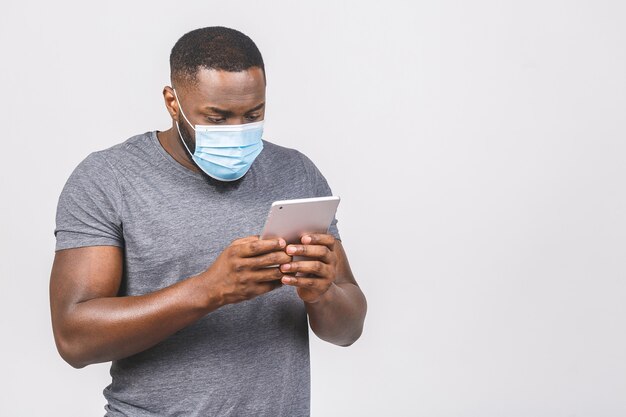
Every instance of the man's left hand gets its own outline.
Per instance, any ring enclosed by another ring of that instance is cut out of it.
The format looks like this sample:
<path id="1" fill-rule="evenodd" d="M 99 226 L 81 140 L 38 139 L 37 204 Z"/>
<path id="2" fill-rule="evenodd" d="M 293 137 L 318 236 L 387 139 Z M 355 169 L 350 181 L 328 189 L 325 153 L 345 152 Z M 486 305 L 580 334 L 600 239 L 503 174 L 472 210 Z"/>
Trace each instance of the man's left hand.
<path id="1" fill-rule="evenodd" d="M 297 293 L 302 300 L 308 303 L 316 303 L 329 290 L 336 280 L 337 270 L 337 255 L 334 250 L 336 240 L 331 234 L 310 234 L 302 237 L 301 244 L 291 244 L 286 247 L 286 253 L 291 256 L 302 256 L 308 259 L 280 265 L 280 270 L 286 274 L 295 274 L 284 276 L 281 280 L 283 284 L 297 287 Z"/>

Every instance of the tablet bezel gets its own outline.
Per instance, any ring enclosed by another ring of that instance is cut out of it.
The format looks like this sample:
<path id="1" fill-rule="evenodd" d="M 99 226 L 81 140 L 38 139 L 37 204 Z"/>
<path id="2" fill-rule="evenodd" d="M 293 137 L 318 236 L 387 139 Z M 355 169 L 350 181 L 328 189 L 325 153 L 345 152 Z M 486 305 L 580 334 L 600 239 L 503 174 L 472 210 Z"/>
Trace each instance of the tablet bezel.
<path id="1" fill-rule="evenodd" d="M 335 216 L 340 201 L 340 197 L 336 196 L 274 201 L 271 206 L 262 232 L 260 236 L 261 239 L 267 239 L 281 237 L 289 244 L 294 244 L 301 243 L 301 237 L 306 234 L 317 233 L 327 233 Z"/>

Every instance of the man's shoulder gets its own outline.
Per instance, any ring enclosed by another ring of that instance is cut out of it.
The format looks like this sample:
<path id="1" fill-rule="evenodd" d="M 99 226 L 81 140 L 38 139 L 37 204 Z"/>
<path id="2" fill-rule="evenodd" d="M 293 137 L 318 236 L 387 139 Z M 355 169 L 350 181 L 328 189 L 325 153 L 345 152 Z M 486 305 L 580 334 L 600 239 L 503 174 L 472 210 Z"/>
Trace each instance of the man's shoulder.
<path id="1" fill-rule="evenodd" d="M 301 153 L 298 150 L 279 145 L 276 144 L 267 140 L 263 139 L 264 151 L 267 155 L 272 157 L 279 158 L 300 158 Z"/>
<path id="2" fill-rule="evenodd" d="M 262 154 L 273 163 L 280 163 L 288 165 L 292 165 L 302 166 L 309 170 L 315 164 L 303 153 L 299 150 L 275 144 L 264 139 L 264 150 Z"/>
<path id="3" fill-rule="evenodd" d="M 154 132 L 148 132 L 136 135 L 135 135 L 120 143 L 114 145 L 108 148 L 96 151 L 89 155 L 89 157 L 105 159 L 112 162 L 115 161 L 123 161 L 133 157 L 131 156 L 140 156 L 146 153 L 150 145 Z"/>
<path id="4" fill-rule="evenodd" d="M 99 169 L 105 166 L 112 168 L 122 165 L 129 165 L 136 164 L 138 159 L 146 159 L 149 148 L 152 132 L 146 132 L 146 133 L 135 135 L 122 142 L 104 149 L 93 151 L 79 164 L 78 168 L 87 169 Z"/>
<path id="5" fill-rule="evenodd" d="M 85 181 L 89 182 L 100 181 L 110 181 L 112 177 L 116 176 L 115 171 L 126 170 L 126 167 L 131 167 L 141 165 L 141 160 L 145 161 L 148 146 L 150 139 L 151 131 L 147 133 L 136 135 L 122 142 L 105 149 L 95 151 L 86 156 L 76 167 L 71 174 L 69 181 Z"/>

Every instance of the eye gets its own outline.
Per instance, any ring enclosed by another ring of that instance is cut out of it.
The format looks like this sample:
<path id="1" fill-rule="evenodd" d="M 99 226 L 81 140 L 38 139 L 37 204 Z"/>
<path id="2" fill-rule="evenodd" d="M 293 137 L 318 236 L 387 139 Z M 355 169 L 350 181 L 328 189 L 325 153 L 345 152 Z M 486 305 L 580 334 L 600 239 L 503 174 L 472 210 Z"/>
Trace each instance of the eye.
<path id="1" fill-rule="evenodd" d="M 250 121 L 254 121 L 259 119 L 260 118 L 260 114 L 250 114 L 245 116 L 246 120 Z"/>
<path id="2" fill-rule="evenodd" d="M 209 123 L 216 124 L 223 123 L 226 119 L 222 117 L 208 117 L 206 118 Z"/>

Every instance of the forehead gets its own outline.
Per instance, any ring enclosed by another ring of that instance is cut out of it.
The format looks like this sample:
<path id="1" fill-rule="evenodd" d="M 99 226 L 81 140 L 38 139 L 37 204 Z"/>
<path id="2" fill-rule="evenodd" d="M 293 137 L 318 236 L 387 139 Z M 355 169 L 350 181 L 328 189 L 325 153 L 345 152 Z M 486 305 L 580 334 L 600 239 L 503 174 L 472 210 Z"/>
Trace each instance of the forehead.
<path id="1" fill-rule="evenodd" d="M 186 95 L 190 101 L 194 101 L 200 104 L 226 105 L 245 102 L 262 102 L 265 98 L 265 82 L 263 70 L 257 67 L 255 67 L 242 71 L 234 72 L 201 68 L 197 73 L 195 83 L 184 88 Z"/>

